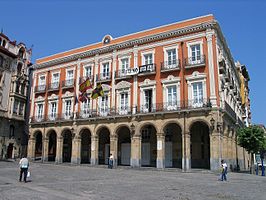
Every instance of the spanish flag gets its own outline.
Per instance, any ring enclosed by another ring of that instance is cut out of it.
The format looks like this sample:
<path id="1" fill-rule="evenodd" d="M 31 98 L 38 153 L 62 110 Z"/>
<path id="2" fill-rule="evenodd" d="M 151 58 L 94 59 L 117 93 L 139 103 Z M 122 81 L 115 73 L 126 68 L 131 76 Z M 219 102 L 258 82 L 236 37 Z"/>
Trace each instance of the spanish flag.
<path id="1" fill-rule="evenodd" d="M 85 92 L 87 91 L 85 90 L 92 88 L 92 86 L 88 77 L 84 82 L 79 85 L 79 91 L 83 94 Z"/>
<path id="2" fill-rule="evenodd" d="M 102 88 L 101 84 L 98 84 L 96 88 L 92 91 L 91 96 L 92 99 L 95 99 L 99 97 L 100 96 L 104 96 L 104 92 Z"/>

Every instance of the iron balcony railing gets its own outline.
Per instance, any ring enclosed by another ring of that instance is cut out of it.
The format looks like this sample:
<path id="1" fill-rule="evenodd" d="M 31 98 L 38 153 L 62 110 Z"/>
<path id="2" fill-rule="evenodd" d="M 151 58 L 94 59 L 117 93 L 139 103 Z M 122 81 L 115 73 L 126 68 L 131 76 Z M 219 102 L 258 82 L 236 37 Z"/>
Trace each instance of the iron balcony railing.
<path id="1" fill-rule="evenodd" d="M 35 92 L 38 93 L 45 92 L 46 90 L 46 85 L 39 85 L 35 87 Z"/>
<path id="2" fill-rule="evenodd" d="M 185 61 L 185 67 L 188 68 L 200 66 L 205 64 L 205 55 L 198 55 L 198 56 L 186 58 Z"/>
<path id="3" fill-rule="evenodd" d="M 224 105 L 225 107 L 225 111 L 234 119 L 236 119 L 236 113 L 235 112 L 226 101 Z"/>
<path id="4" fill-rule="evenodd" d="M 104 107 L 96 109 L 92 109 L 82 110 L 76 114 L 76 118 L 79 119 L 99 118 L 110 117 L 128 116 L 131 115 L 156 113 L 160 113 L 165 112 L 163 113 L 179 112 L 183 110 L 199 110 L 209 108 L 212 106 L 209 99 L 204 99 L 200 100 L 178 101 L 152 104 L 145 104 L 137 106 L 129 106 L 111 107 L 113 108 L 108 107 Z M 65 114 L 64 113 L 60 115 L 56 114 L 44 116 L 42 116 L 39 118 L 34 117 L 31 122 L 34 123 L 48 121 L 46 122 L 57 121 L 72 120 L 74 117 L 73 113 L 69 113 Z"/>
<path id="5" fill-rule="evenodd" d="M 180 70 L 180 60 L 171 60 L 163 62 L 161 64 L 161 71 L 169 71 L 176 70 Z"/>
<path id="6" fill-rule="evenodd" d="M 74 83 L 75 83 L 74 79 L 69 79 L 62 81 L 62 88 L 69 88 L 74 87 Z"/>
<path id="7" fill-rule="evenodd" d="M 115 79 L 130 78 L 131 76 L 127 74 L 127 70 L 125 69 L 121 70 L 117 70 L 115 73 Z"/>
<path id="8" fill-rule="evenodd" d="M 101 73 L 96 75 L 96 81 L 99 82 L 110 81 L 111 79 L 111 73 L 109 72 L 105 73 Z"/>
<path id="9" fill-rule="evenodd" d="M 59 82 L 55 82 L 48 85 L 48 90 L 51 91 L 59 90 Z"/>
<path id="10" fill-rule="evenodd" d="M 140 66 L 139 67 L 139 73 L 138 75 L 140 76 L 146 74 L 154 74 L 156 71 L 156 67 L 155 63 L 151 63 L 153 64 L 148 64 Z"/>

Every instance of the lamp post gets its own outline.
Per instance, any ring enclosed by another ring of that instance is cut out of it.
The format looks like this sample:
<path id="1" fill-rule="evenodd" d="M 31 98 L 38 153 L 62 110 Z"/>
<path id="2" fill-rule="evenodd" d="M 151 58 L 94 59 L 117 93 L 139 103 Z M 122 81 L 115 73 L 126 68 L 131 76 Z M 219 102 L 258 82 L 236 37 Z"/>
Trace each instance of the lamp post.
<path id="1" fill-rule="evenodd" d="M 130 125 L 131 135 L 132 136 L 133 136 L 135 132 L 135 125 L 133 123 Z"/>

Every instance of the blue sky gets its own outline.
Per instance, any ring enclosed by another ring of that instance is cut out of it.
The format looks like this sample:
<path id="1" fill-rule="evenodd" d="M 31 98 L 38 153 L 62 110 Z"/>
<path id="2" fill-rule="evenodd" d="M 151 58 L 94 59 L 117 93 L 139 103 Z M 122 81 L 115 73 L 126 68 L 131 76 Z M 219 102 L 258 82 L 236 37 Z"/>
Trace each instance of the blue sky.
<path id="1" fill-rule="evenodd" d="M 23 42 L 29 47 L 33 46 L 33 54 L 32 61 L 45 56 L 101 41 L 104 35 L 109 34 L 116 37 L 135 32 L 203 15 L 213 14 L 220 24 L 234 59 L 239 61 L 247 66 L 251 78 L 250 85 L 250 91 L 252 115 L 252 123 L 266 124 L 266 91 L 265 87 L 266 71 L 266 40 L 265 36 L 266 28 L 266 2 L 262 0 L 254 0 L 250 1 L 246 0 L 186 0 L 182 1 L 174 0 L 133 0 L 129 1 L 109 0 L 93 0 L 89 1 L 81 0 L 26 0 L 22 1 L 16 0 L 1 0 L 0 27 L 11 40 L 15 40 Z"/>

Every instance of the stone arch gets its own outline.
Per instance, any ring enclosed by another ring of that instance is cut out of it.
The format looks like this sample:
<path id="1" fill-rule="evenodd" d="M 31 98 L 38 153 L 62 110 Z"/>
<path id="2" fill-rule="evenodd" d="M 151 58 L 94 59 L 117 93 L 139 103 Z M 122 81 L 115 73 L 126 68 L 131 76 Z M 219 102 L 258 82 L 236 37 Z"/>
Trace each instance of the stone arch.
<path id="1" fill-rule="evenodd" d="M 189 128 L 185 130 L 191 130 L 191 128 L 193 125 L 194 124 L 197 122 L 199 122 L 203 123 L 207 125 L 209 130 L 211 130 L 211 126 L 209 122 L 207 120 L 203 119 L 195 119 L 193 120 L 189 123 L 188 123 L 187 127 Z"/>
<path id="2" fill-rule="evenodd" d="M 57 142 L 58 134 L 55 129 L 51 128 L 46 132 L 46 137 L 48 140 L 48 161 L 55 161 L 57 148 Z"/>
<path id="3" fill-rule="evenodd" d="M 210 169 L 210 131 L 208 123 L 205 122 L 207 121 L 201 120 L 195 120 L 194 122 L 190 124 L 190 128 L 189 130 L 191 137 L 190 136 L 191 150 L 191 168 L 199 168 Z"/>
<path id="4" fill-rule="evenodd" d="M 121 124 L 117 125 L 114 129 L 114 134 L 118 136 L 119 135 L 117 135 L 121 128 L 126 127 L 130 130 L 130 125 L 126 124 Z"/>
<path id="5" fill-rule="evenodd" d="M 131 132 L 130 127 L 126 124 L 121 124 L 115 129 L 116 131 L 115 133 L 117 137 L 117 151 L 118 149 L 117 159 L 118 165 L 125 165 L 129 166 L 130 165 L 131 151 Z"/>
<path id="6" fill-rule="evenodd" d="M 160 130 L 160 133 L 164 133 L 164 130 L 167 125 L 171 124 L 175 124 L 180 127 L 181 131 L 182 134 L 183 132 L 183 127 L 180 122 L 179 122 L 175 120 L 170 120 L 165 122 L 164 122 Z"/>
<path id="7" fill-rule="evenodd" d="M 63 157 L 63 162 L 71 162 L 72 150 L 72 142 L 73 136 L 72 132 L 70 128 L 65 128 L 61 131 L 61 135 L 63 139 L 63 154 L 62 159 Z"/>
<path id="8" fill-rule="evenodd" d="M 140 126 L 141 145 L 141 166 L 143 166 L 156 167 L 157 163 L 157 131 L 156 126 L 152 123 L 145 123 Z"/>
<path id="9" fill-rule="evenodd" d="M 101 125 L 95 129 L 97 130 L 95 132 L 97 137 L 98 136 L 99 138 L 99 134 L 101 130 L 106 128 L 109 132 L 111 134 L 112 133 L 109 127 L 105 125 Z"/>
<path id="10" fill-rule="evenodd" d="M 137 127 L 136 128 L 136 133 L 134 134 L 139 135 L 141 135 L 141 130 L 142 132 L 143 127 L 148 126 L 153 126 L 155 130 L 156 133 L 159 133 L 159 129 L 154 123 L 150 122 L 145 122 L 141 124 Z"/>
<path id="11" fill-rule="evenodd" d="M 166 122 L 163 127 L 163 133 L 165 137 L 165 167 L 168 168 L 172 167 L 177 168 L 182 168 L 182 145 L 183 147 L 182 140 L 182 129 L 179 123 L 175 123 L 177 122 L 173 120 Z"/>
<path id="12" fill-rule="evenodd" d="M 40 131 L 35 131 L 34 135 L 35 141 L 35 160 L 40 160 L 42 159 L 43 149 L 43 133 Z"/>
<path id="13" fill-rule="evenodd" d="M 81 134 L 86 130 L 88 130 L 91 134 L 91 136 L 93 132 L 92 131 L 89 127 L 85 126 L 80 128 L 79 128 L 77 132 L 77 136 L 80 137 L 81 137 Z"/>
<path id="14" fill-rule="evenodd" d="M 50 138 L 49 137 L 52 132 L 55 132 L 57 136 L 57 134 L 58 134 L 56 130 L 53 128 L 49 128 L 46 132 L 45 130 L 45 134 L 44 132 L 46 138 Z"/>
<path id="15" fill-rule="evenodd" d="M 34 131 L 32 135 L 32 136 L 35 140 L 36 137 L 36 133 L 37 134 L 40 132 L 43 134 L 41 130 L 39 129 L 38 129 Z"/>
<path id="16" fill-rule="evenodd" d="M 98 163 L 101 164 L 108 164 L 108 159 L 110 155 L 110 138 L 111 134 L 110 130 L 107 126 L 103 125 L 97 129 L 96 134 L 98 137 Z"/>
<path id="17" fill-rule="evenodd" d="M 81 142 L 81 152 L 80 150 L 81 156 L 81 164 L 86 163 L 90 163 L 91 157 L 91 139 L 92 135 L 91 130 L 87 127 L 82 127 L 78 133 L 79 138 L 80 136 Z"/>

